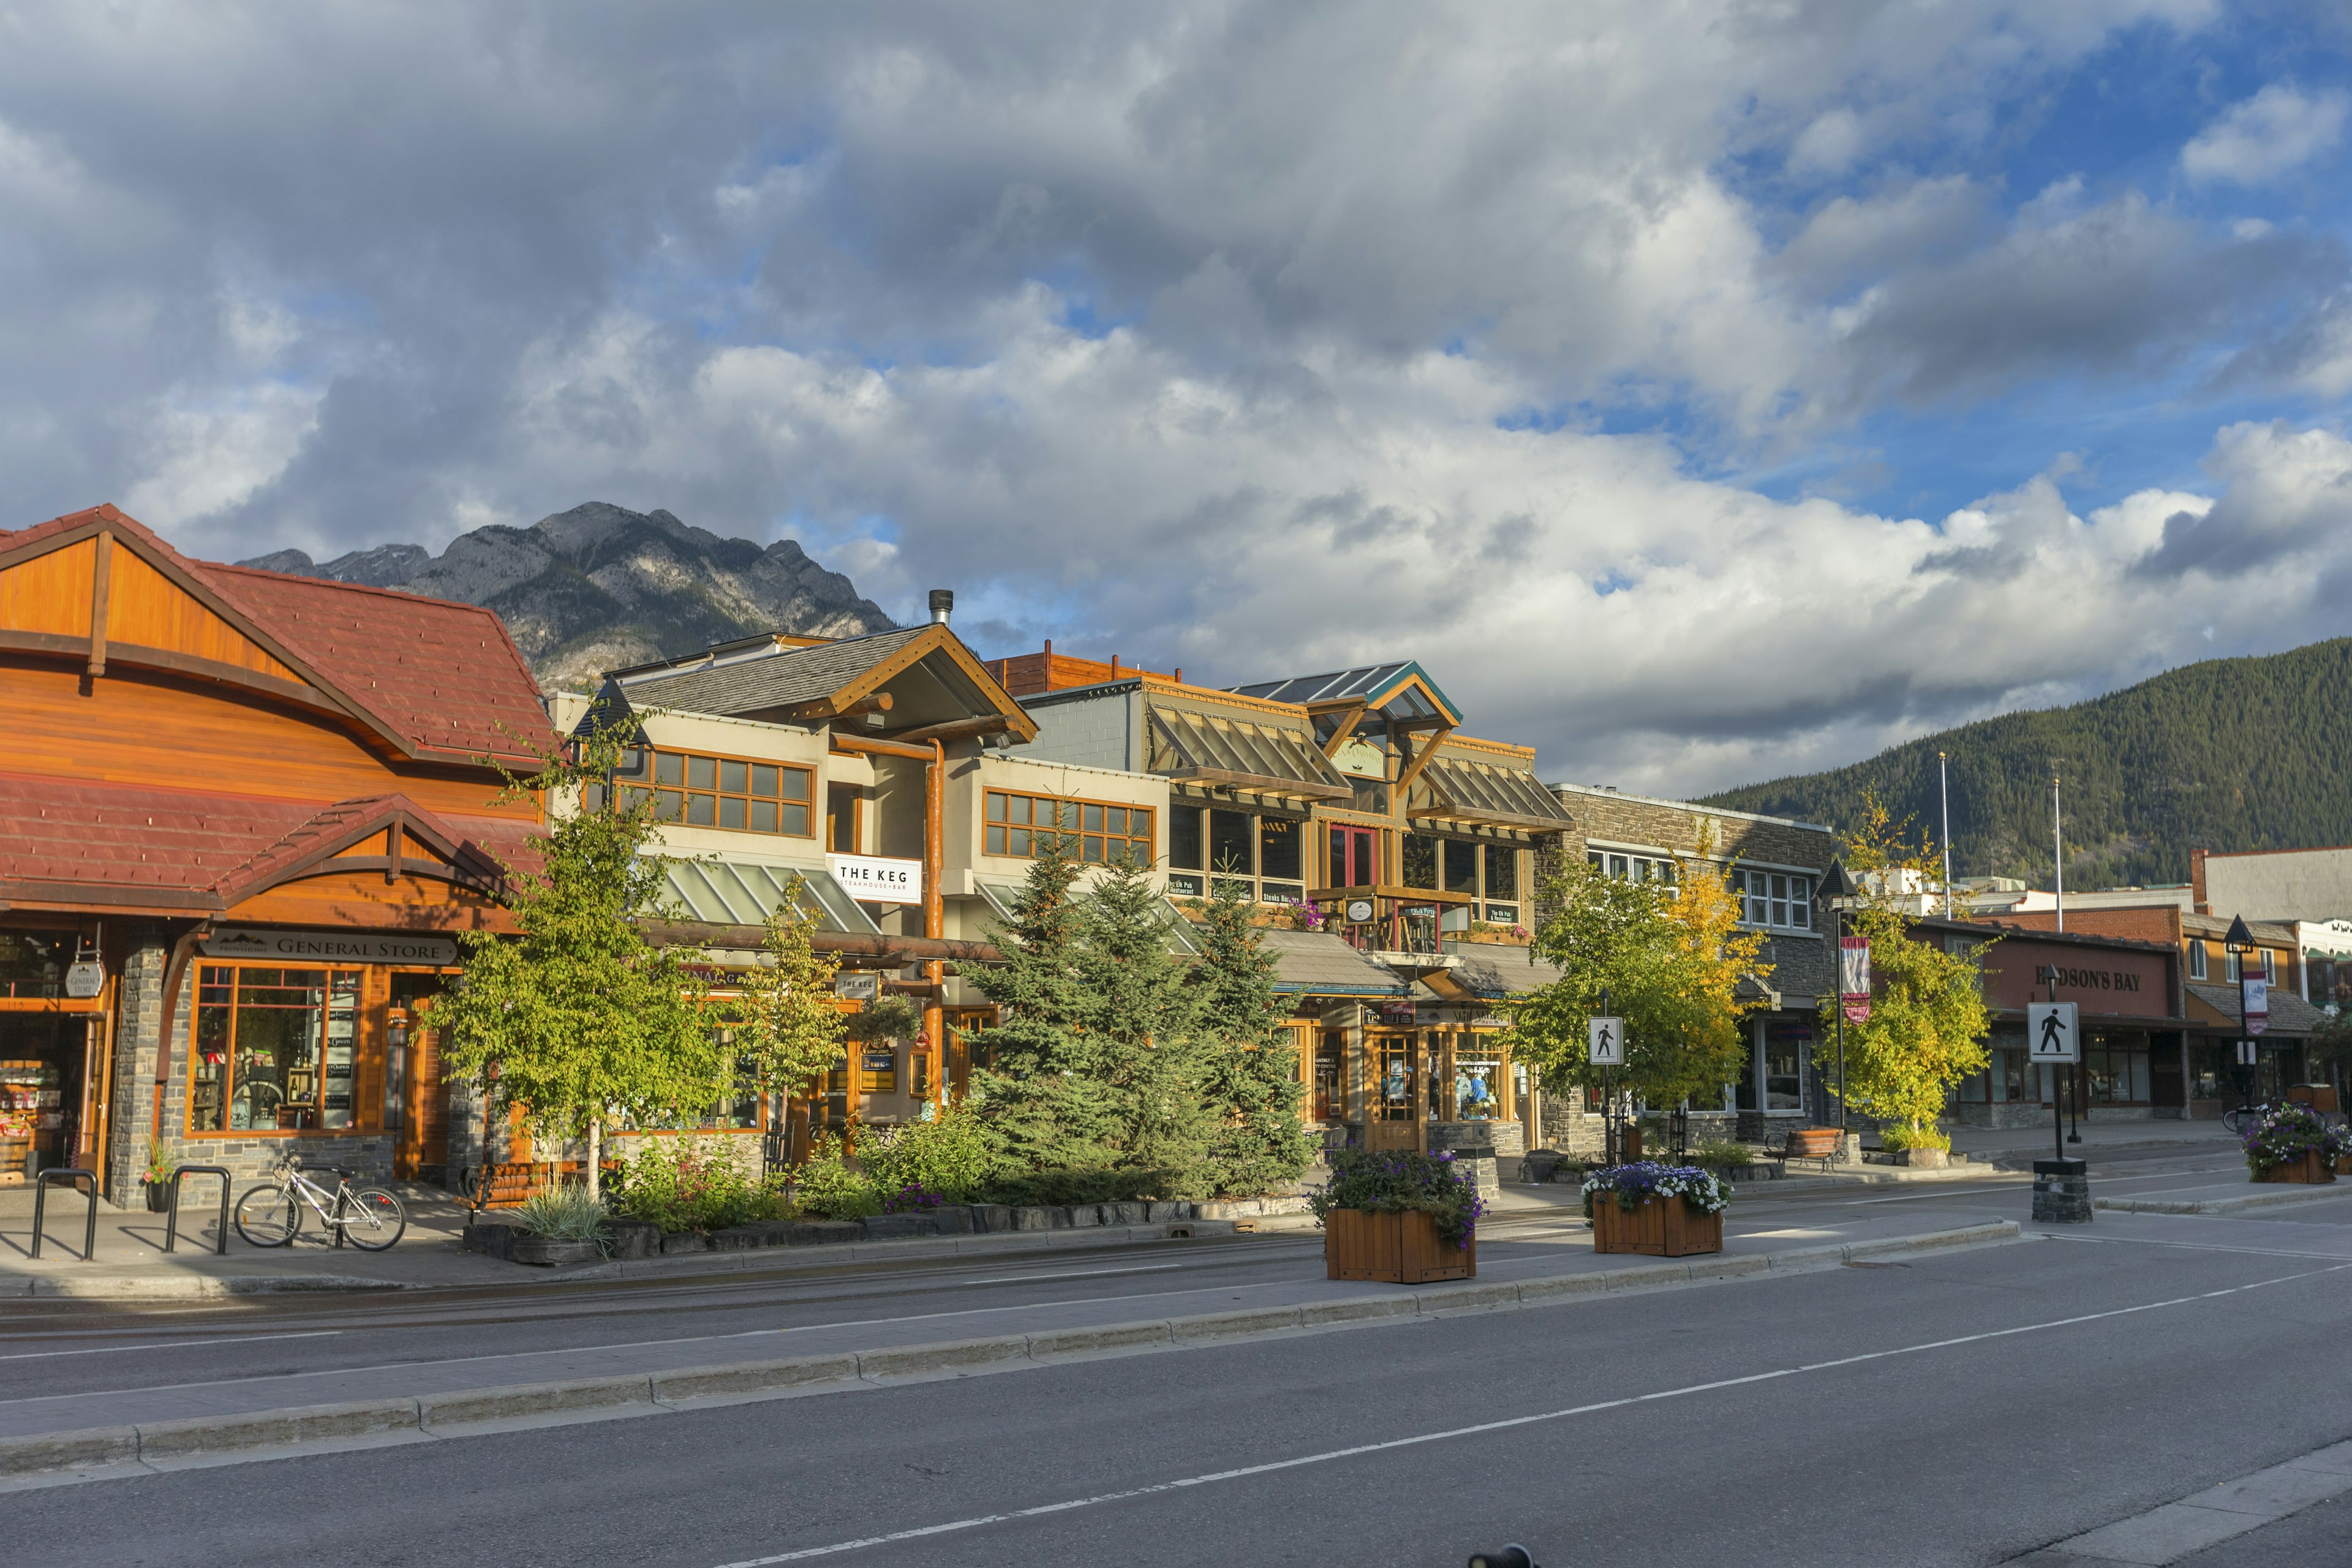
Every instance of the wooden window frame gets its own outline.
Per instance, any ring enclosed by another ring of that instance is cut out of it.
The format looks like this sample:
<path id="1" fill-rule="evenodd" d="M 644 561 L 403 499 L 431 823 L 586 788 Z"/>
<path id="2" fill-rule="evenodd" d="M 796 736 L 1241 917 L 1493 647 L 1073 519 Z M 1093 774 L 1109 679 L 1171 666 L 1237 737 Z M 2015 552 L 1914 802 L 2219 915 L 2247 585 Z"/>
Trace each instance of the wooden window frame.
<path id="1" fill-rule="evenodd" d="M 814 765 L 664 746 L 638 747 L 636 754 L 642 758 L 632 779 L 616 771 L 615 781 L 624 805 L 631 802 L 635 794 L 649 795 L 656 803 L 656 820 L 666 826 L 814 840 L 819 837 L 820 805 L 816 797 L 817 783 Z M 753 793 L 751 787 L 763 768 L 777 771 L 778 794 L 771 795 Z M 755 826 L 753 819 L 759 805 L 772 805 L 776 811 L 775 827 Z M 693 821 L 690 815 L 697 800 L 709 801 L 709 821 Z M 678 778 L 674 784 L 662 778 L 665 761 L 678 759 Z M 741 788 L 726 787 L 730 766 L 744 769 Z M 728 802 L 740 803 L 742 822 L 725 822 Z M 676 795 L 679 802 L 675 816 L 661 811 L 662 795 Z M 708 784 L 695 783 L 698 763 L 709 764 Z M 789 775 L 797 775 L 802 782 L 798 798 L 788 793 Z M 800 813 L 800 827 L 790 826 L 795 809 Z"/>
<path id="2" fill-rule="evenodd" d="M 230 961 L 199 961 L 195 967 L 190 1024 L 187 1085 L 182 1118 L 185 1136 L 191 1139 L 355 1136 L 377 1129 L 377 1119 L 370 1115 L 360 1085 L 368 1079 L 368 1054 L 380 1044 L 371 1025 L 367 966 L 264 963 Z M 310 1126 L 231 1127 L 228 1109 L 235 1096 L 240 1016 L 247 1011 L 293 1012 L 311 1009 L 243 1005 L 244 975 L 248 973 L 318 974 L 323 977 L 316 1014 L 320 1031 L 309 1099 L 298 1102 L 281 1090 L 276 1115 L 289 1105 L 307 1105 L 317 1120 Z M 347 975 L 352 983 L 348 1010 L 352 1017 L 349 1070 L 349 1120 L 340 1126 L 326 1125 L 330 1059 L 335 1042 L 330 1031 L 337 1005 L 336 981 Z M 229 1017 L 217 1081 L 220 1126 L 202 1129 L 196 1125 L 198 1077 L 205 1067 L 204 1019 L 208 1010 L 225 1008 Z M 228 1001 L 205 1002 L 206 974 L 219 971 L 230 973 Z"/>
<path id="3" fill-rule="evenodd" d="M 1006 858 L 1036 858 L 1040 837 L 1050 837 L 1067 841 L 1069 854 L 1081 864 L 1111 864 L 1109 846 L 1116 844 L 1125 847 L 1124 860 L 1148 868 L 1157 864 L 1156 834 L 1160 812 L 1158 807 L 1074 796 L 1055 796 L 986 786 L 982 792 L 982 848 L 984 855 Z M 1113 812 L 1122 813 L 1126 828 L 1112 833 L 1108 826 Z M 1037 817 L 1038 805 L 1049 807 L 1049 816 L 1041 830 Z M 1142 858 L 1134 858 L 1139 847 Z"/>

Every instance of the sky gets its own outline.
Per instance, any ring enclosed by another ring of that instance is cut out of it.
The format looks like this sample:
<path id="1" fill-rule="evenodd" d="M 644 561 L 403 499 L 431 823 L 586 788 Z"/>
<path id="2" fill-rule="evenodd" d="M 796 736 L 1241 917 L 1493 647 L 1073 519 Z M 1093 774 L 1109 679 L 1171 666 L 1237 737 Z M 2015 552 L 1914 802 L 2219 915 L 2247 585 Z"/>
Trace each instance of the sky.
<path id="1" fill-rule="evenodd" d="M 0 528 L 110 500 L 201 557 L 425 542 L 604 500 L 762 542 L 791 536 L 904 620 L 934 585 L 958 590 L 958 629 L 986 657 L 1055 646 L 1223 685 L 1414 657 L 1486 736 L 1538 745 L 1545 776 L 1679 795 L 1835 764 L 1970 717 L 2078 700 L 2202 658 L 2274 651 L 2352 630 L 2352 6 L 2274 0 L 1748 0 L 1745 3 L 992 5 L 166 4 L 0 4 Z"/>

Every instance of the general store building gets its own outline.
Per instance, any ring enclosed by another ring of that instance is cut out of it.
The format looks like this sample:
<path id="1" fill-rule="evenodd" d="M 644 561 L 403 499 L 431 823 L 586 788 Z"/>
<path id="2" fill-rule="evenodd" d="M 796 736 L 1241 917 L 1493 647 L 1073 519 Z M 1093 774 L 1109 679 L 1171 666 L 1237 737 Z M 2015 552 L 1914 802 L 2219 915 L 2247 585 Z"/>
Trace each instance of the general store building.
<path id="1" fill-rule="evenodd" d="M 111 506 L 0 534 L 0 720 L 10 743 L 0 782 L 0 1088 L 14 1112 L 0 1141 L 0 1172 L 76 1164 L 96 1170 L 108 1196 L 129 1202 L 152 1156 L 230 1167 L 242 1180 L 289 1151 L 375 1175 L 431 1173 L 446 1162 L 450 1116 L 429 1031 L 410 1025 L 457 964 L 459 931 L 505 929 L 499 896 L 509 866 L 527 859 L 540 816 L 535 798 L 503 799 L 500 766 L 527 774 L 552 743 L 533 680 L 495 615 L 472 606 L 192 560 Z"/>

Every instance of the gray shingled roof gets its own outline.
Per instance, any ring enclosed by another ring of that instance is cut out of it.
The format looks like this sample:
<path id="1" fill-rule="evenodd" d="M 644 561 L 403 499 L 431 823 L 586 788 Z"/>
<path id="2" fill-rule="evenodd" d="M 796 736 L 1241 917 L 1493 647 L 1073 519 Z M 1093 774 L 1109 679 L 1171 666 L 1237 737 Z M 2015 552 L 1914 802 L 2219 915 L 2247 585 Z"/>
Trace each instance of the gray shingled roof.
<path id="1" fill-rule="evenodd" d="M 930 628 L 922 625 L 803 647 L 781 647 L 667 673 L 630 677 L 619 684 L 633 708 L 658 708 L 694 713 L 738 715 L 830 697 Z"/>
<path id="2" fill-rule="evenodd" d="M 2274 985 L 2268 990 L 2269 1030 L 2305 1036 L 2319 1031 L 2326 1023 L 2326 1014 L 2299 996 Z M 2186 990 L 2234 1024 L 2242 1024 L 2239 988 L 2236 984 L 2211 984 L 2190 983 Z"/>
<path id="3" fill-rule="evenodd" d="M 1265 950 L 1277 961 L 1276 990 L 1282 993 L 1334 995 L 1404 995 L 1407 989 L 1392 972 L 1365 957 L 1335 934 L 1326 932 L 1270 929 L 1261 931 Z"/>
<path id="4" fill-rule="evenodd" d="M 1447 940 L 1444 951 L 1462 960 L 1450 973 L 1453 982 L 1479 996 L 1496 999 L 1525 995 L 1551 984 L 1561 976 L 1559 968 L 1535 953 L 1533 947 Z"/>

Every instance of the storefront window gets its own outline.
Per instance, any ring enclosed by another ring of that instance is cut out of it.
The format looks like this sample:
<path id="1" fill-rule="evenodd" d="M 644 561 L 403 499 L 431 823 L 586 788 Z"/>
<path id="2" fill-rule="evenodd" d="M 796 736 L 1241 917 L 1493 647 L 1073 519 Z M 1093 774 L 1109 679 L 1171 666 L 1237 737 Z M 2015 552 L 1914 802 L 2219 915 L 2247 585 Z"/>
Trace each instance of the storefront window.
<path id="1" fill-rule="evenodd" d="M 1500 1057 L 1468 1048 L 1466 1036 L 1464 1047 L 1456 1049 L 1454 1095 L 1455 1119 L 1463 1121 L 1493 1119 L 1501 1116 L 1500 1090 L 1503 1083 Z"/>
<path id="2" fill-rule="evenodd" d="M 1439 886 L 1439 840 L 1432 835 L 1407 833 L 1402 836 L 1401 882 L 1403 887 L 1435 890 Z"/>
<path id="3" fill-rule="evenodd" d="M 0 996 L 15 998 L 50 998 L 63 995 L 65 970 L 73 961 L 77 946 L 76 932 L 60 931 L 0 930 Z"/>
<path id="4" fill-rule="evenodd" d="M 1475 893 L 1480 846 L 1467 841 L 1446 839 L 1443 843 L 1444 889 L 1453 892 Z"/>
<path id="5" fill-rule="evenodd" d="M 189 1111 L 190 1131 L 332 1131 L 354 1125 L 360 972 L 205 965 L 200 967 Z"/>
<path id="6" fill-rule="evenodd" d="M 1767 1112 L 1802 1110 L 1802 1060 L 1811 1047 L 1812 1026 L 1807 1023 L 1767 1021 L 1764 1046 L 1764 1108 Z"/>
<path id="7" fill-rule="evenodd" d="M 1258 819 L 1259 870 L 1264 881 L 1260 895 L 1264 901 L 1295 900 L 1304 898 L 1303 847 L 1308 825 L 1297 820 L 1263 815 Z"/>
<path id="8" fill-rule="evenodd" d="M 1484 893 L 1488 899 L 1515 900 L 1518 897 L 1518 851 L 1509 845 L 1491 845 L 1483 846 L 1485 879 Z"/>
<path id="9" fill-rule="evenodd" d="M 2084 1064 L 2089 1084 L 2090 1103 L 2147 1105 L 2149 1100 L 2149 1051 L 2145 1040 L 2093 1036 L 2084 1047 Z"/>
<path id="10" fill-rule="evenodd" d="M 1312 1089 L 1312 1115 L 1318 1121 L 1343 1120 L 1346 1110 L 1343 1078 L 1346 1037 L 1342 1031 L 1327 1030 L 1321 1032 L 1316 1052 Z"/>

